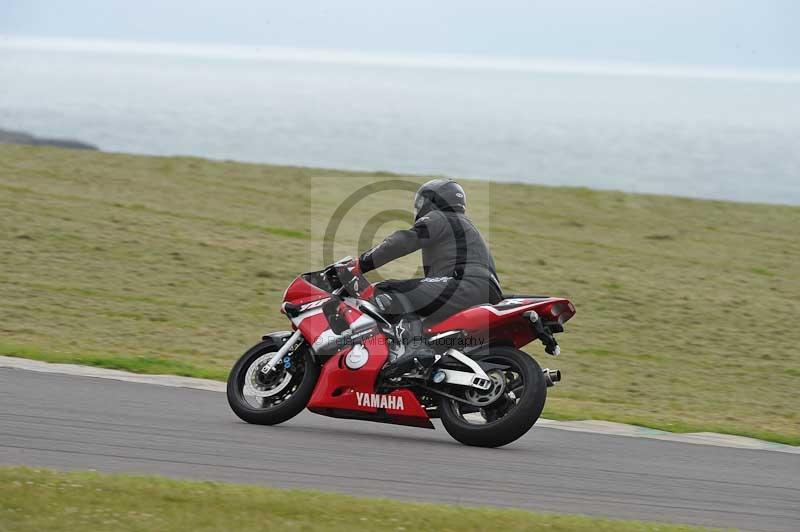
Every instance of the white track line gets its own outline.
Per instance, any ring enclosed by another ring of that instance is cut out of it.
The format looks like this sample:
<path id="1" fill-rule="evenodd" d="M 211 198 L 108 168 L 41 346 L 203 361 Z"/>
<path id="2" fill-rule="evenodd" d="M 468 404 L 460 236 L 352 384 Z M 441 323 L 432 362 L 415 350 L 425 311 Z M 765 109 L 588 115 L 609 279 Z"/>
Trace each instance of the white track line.
<path id="1" fill-rule="evenodd" d="M 772 451 L 800 454 L 800 447 L 787 445 L 740 436 L 706 432 L 694 433 L 674 433 L 632 425 L 605 421 L 560 421 L 545 419 L 539 419 L 537 426 L 556 429 L 600 434 L 654 439 L 704 445 Z M 138 374 L 124 371 L 71 364 L 59 364 L 6 356 L 0 356 L 0 367 L 10 368 L 47 373 L 99 378 L 172 387 L 187 388 L 218 392 L 224 392 L 226 387 L 225 383 L 211 380 L 170 375 L 154 375 Z"/>
<path id="2" fill-rule="evenodd" d="M 172 387 L 188 388 L 219 392 L 225 392 L 226 388 L 225 383 L 212 380 L 171 375 L 155 375 L 139 374 L 125 371 L 72 364 L 51 363 L 14 357 L 0 356 L 0 367 L 12 368 L 47 373 L 51 373 L 87 377 L 95 377 L 123 381 L 158 385 Z"/>

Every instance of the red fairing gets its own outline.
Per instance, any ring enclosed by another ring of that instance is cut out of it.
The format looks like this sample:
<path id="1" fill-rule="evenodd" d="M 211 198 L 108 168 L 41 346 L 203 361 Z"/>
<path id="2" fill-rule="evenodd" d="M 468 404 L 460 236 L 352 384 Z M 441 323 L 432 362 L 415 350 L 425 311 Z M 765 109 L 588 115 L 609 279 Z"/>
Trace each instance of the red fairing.
<path id="1" fill-rule="evenodd" d="M 314 315 L 306 317 L 300 321 L 296 328 L 300 330 L 303 336 L 310 345 L 314 344 L 322 333 L 329 329 L 330 327 L 326 318 L 322 313 L 319 313 Z"/>
<path id="2" fill-rule="evenodd" d="M 367 299 L 367 300 L 373 297 L 374 293 L 374 285 L 370 284 L 358 295 L 362 299 Z"/>
<path id="3" fill-rule="evenodd" d="M 284 294 L 283 301 L 296 304 L 300 304 L 322 298 L 329 298 L 330 294 L 306 281 L 301 277 L 297 277 L 287 289 Z"/>
<path id="4" fill-rule="evenodd" d="M 412 391 L 403 389 L 384 394 L 375 393 L 375 381 L 388 356 L 387 339 L 382 333 L 364 341 L 363 346 L 367 349 L 368 357 L 366 364 L 355 371 L 345 366 L 345 359 L 351 348 L 346 347 L 328 359 L 321 368 L 320 375 L 311 398 L 307 406 L 309 410 L 323 415 L 356 418 L 422 427 L 433 428 L 426 411 L 421 405 Z M 332 296 L 299 277 L 286 290 L 284 301 L 299 305 L 309 305 L 310 309 L 292 320 L 295 327 L 299 329 L 308 343 L 312 346 L 321 335 L 330 329 L 327 318 L 320 310 L 322 301 Z M 341 304 L 340 311 L 348 323 L 352 323 L 362 315 L 357 309 Z M 372 293 L 372 286 L 368 285 L 364 293 Z M 320 306 L 311 303 L 319 300 Z"/>
<path id="5" fill-rule="evenodd" d="M 316 386 L 308 405 L 308 409 L 319 414 L 366 419 L 431 428 L 433 427 L 425 410 L 411 391 L 406 389 L 395 390 L 386 394 L 376 394 L 374 386 L 376 379 L 388 356 L 386 340 L 382 334 L 366 340 L 363 345 L 369 354 L 366 364 L 357 370 L 352 370 L 347 367 L 344 360 L 349 349 L 334 355 L 323 366 Z"/>
<path id="6" fill-rule="evenodd" d="M 310 345 L 314 345 L 321 334 L 330 329 L 330 325 L 325 315 L 321 312 L 314 313 L 311 312 L 293 321 L 296 328 L 300 330 L 306 340 Z M 353 323 L 361 314 L 360 312 L 343 304 L 338 307 L 343 314 L 348 323 Z M 323 293 L 325 298 L 313 297 L 309 300 L 314 301 L 318 300 L 322 303 L 330 297 L 328 293 Z M 308 304 L 309 297 L 302 302 Z M 322 309 L 317 307 L 320 311 Z"/>
<path id="7" fill-rule="evenodd" d="M 519 348 L 534 340 L 535 336 L 529 320 L 521 315 L 533 309 L 545 322 L 552 321 L 567 322 L 575 313 L 575 307 L 565 298 L 514 298 L 505 300 L 495 305 L 483 305 L 469 308 L 456 314 L 429 328 L 426 332 L 431 335 L 454 330 L 462 330 L 478 344 L 499 340 L 509 341 Z"/>

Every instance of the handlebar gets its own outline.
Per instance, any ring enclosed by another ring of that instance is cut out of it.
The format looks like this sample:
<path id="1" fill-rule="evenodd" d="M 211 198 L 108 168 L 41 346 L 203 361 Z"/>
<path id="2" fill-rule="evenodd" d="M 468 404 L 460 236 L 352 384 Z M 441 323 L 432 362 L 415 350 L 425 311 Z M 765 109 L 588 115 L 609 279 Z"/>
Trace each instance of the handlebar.
<path id="1" fill-rule="evenodd" d="M 327 266 L 321 272 L 331 289 L 331 294 L 338 295 L 343 292 L 350 297 L 358 297 L 360 290 L 364 288 L 368 283 L 362 275 L 353 273 L 348 267 L 354 260 L 351 256 L 347 256 Z"/>
<path id="2" fill-rule="evenodd" d="M 347 256 L 336 262 L 327 266 L 319 271 L 303 274 L 303 277 L 312 284 L 334 295 L 340 295 L 343 291 L 345 295 L 356 298 L 361 298 L 363 291 L 367 290 L 371 286 L 369 282 L 360 272 L 356 273 L 348 267 L 353 261 L 352 257 Z"/>

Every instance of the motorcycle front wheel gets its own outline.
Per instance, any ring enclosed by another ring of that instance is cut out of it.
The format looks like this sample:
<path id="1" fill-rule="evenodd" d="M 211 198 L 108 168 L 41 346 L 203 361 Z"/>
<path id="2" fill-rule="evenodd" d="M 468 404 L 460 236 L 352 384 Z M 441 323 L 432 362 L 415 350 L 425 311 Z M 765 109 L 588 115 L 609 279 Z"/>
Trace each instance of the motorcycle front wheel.
<path id="1" fill-rule="evenodd" d="M 513 442 L 529 431 L 538 419 L 546 402 L 547 386 L 541 368 L 535 360 L 525 352 L 509 347 L 492 347 L 481 353 L 471 356 L 474 360 L 505 366 L 503 370 L 497 369 L 487 372 L 493 383 L 492 388 L 486 392 L 467 391 L 467 398 L 476 403 L 484 403 L 476 406 L 443 397 L 439 401 L 439 414 L 444 427 L 453 438 L 466 445 L 485 447 L 499 447 Z"/>
<path id="2" fill-rule="evenodd" d="M 275 355 L 280 346 L 269 339 L 250 348 L 236 363 L 230 373 L 227 384 L 227 396 L 230 407 L 239 418 L 251 424 L 274 425 L 288 420 L 300 413 L 306 406 L 312 394 L 319 375 L 319 367 L 314 360 L 306 344 L 301 344 L 294 351 L 287 354 L 269 374 L 264 374 L 261 370 Z"/>

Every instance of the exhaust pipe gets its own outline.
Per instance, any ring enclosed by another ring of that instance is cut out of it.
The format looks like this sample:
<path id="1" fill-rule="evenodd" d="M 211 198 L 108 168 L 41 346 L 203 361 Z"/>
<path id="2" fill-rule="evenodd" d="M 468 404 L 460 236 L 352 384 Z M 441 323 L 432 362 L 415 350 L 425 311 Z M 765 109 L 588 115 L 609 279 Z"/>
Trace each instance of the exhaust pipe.
<path id="1" fill-rule="evenodd" d="M 561 381 L 561 374 L 560 370 L 556 369 L 552 369 L 544 368 L 543 373 L 547 387 L 552 387 L 556 383 Z"/>

